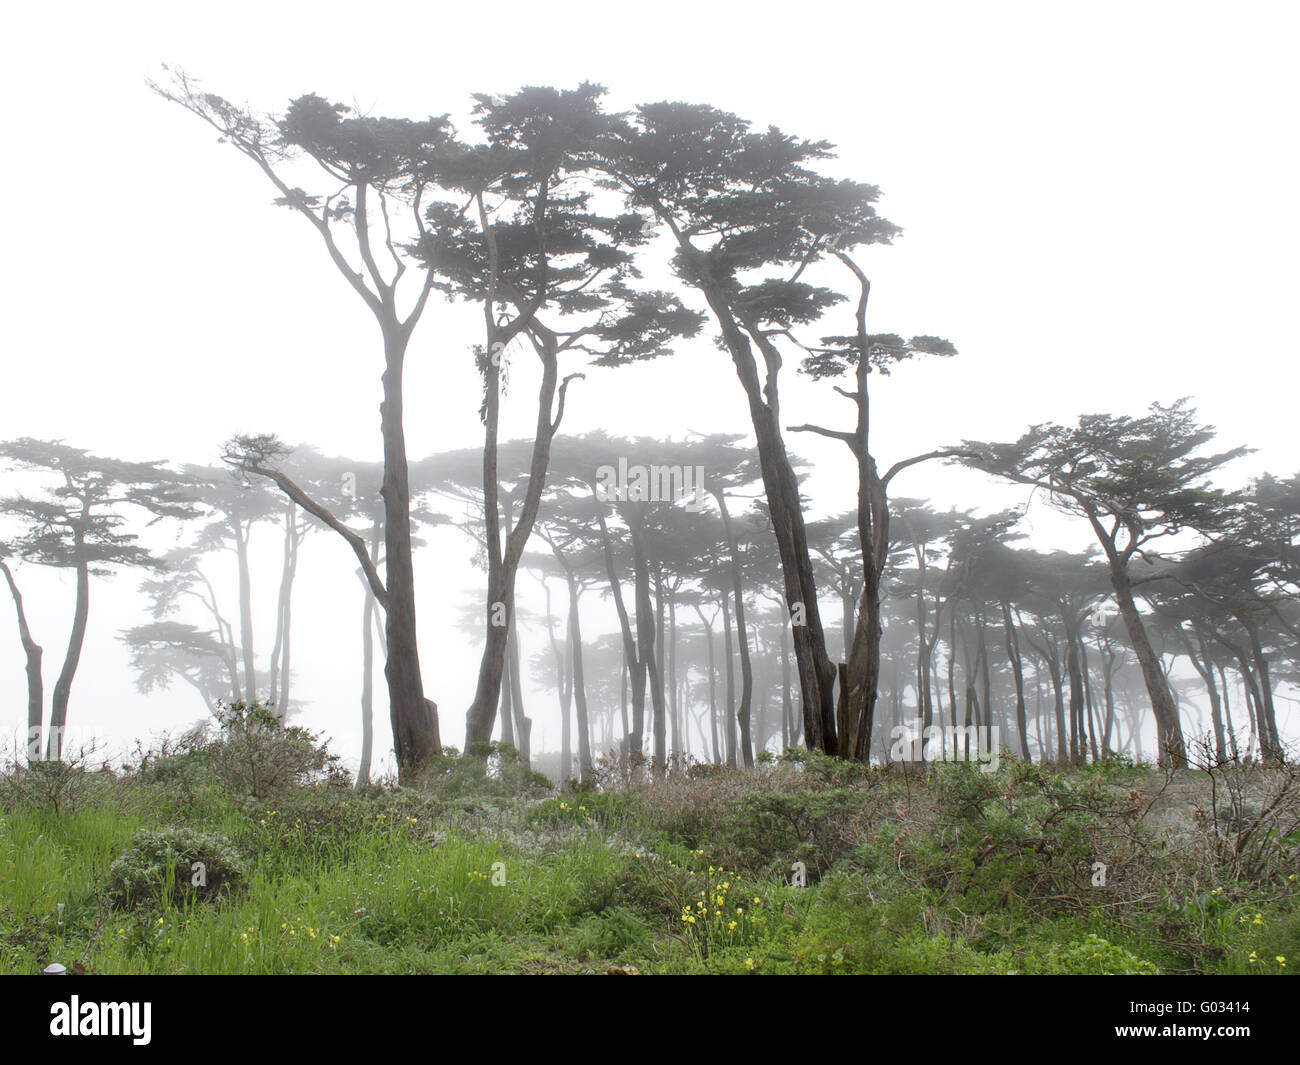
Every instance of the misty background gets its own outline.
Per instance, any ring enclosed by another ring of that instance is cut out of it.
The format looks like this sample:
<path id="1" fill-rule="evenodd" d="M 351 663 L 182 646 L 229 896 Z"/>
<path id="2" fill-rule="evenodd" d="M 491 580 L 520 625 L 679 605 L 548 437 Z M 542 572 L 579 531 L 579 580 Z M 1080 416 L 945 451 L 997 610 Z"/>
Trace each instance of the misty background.
<path id="1" fill-rule="evenodd" d="M 800 5 L 797 22 L 775 5 L 663 3 L 653 10 L 500 4 L 489 14 L 398 2 L 360 20 L 353 6 L 318 4 L 307 15 L 237 3 L 202 10 L 141 3 L 125 13 L 85 4 L 9 13 L 0 73 L 11 106 L 4 190 L 11 209 L 3 277 L 0 437 L 56 438 L 103 456 L 212 465 L 233 432 L 267 432 L 363 463 L 378 460 L 379 355 L 372 324 L 299 218 L 274 206 L 266 179 L 204 127 L 147 90 L 166 61 L 237 103 L 276 113 L 303 92 L 346 101 L 364 113 L 419 117 L 447 112 L 466 130 L 472 93 L 594 81 L 608 86 L 610 110 L 661 99 L 707 103 L 838 147 L 826 171 L 880 185 L 882 213 L 905 231 L 894 245 L 866 249 L 874 328 L 949 337 L 959 356 L 911 363 L 874 384 L 874 443 L 885 463 L 960 439 L 1013 439 L 1029 424 L 1098 411 L 1140 415 L 1151 401 L 1190 396 L 1222 447 L 1255 447 L 1215 479 L 1225 488 L 1300 466 L 1292 429 L 1297 150 L 1290 128 L 1298 89 L 1284 7 L 1248 4 L 1227 17 L 1206 5 L 1098 5 L 1074 13 L 1033 4 Z M 663 360 L 593 371 L 571 389 L 561 437 L 605 427 L 625 436 L 683 437 L 690 431 L 752 433 L 733 367 L 706 331 Z M 328 533 L 306 538 L 294 591 L 294 698 L 305 703 L 297 722 L 326 733 L 350 762 L 360 747 L 359 586 L 345 544 Z M 115 746 L 186 728 L 204 716 L 190 689 L 138 694 L 118 633 L 148 616 L 136 572 L 92 582 L 90 626 L 71 701 L 71 736 L 93 731 Z M 465 534 L 441 527 L 415 556 L 425 690 L 438 703 L 444 743 L 460 746 L 480 648 L 459 623 L 481 600 L 484 578 Z M 411 458 L 481 444 L 480 380 L 469 351 L 482 332 L 475 306 L 432 303 L 414 337 L 406 369 L 406 437 Z M 930 464 L 899 477 L 896 494 L 989 512 L 1023 503 L 1028 493 L 970 471 Z M 72 611 L 72 573 L 22 565 L 27 613 L 50 673 L 63 652 Z M 810 517 L 845 511 L 855 500 L 853 463 L 842 444 L 802 434 L 787 441 L 812 467 L 802 492 Z M 282 541 L 270 523 L 254 532 L 255 632 L 270 650 Z M 10 608 L 0 609 L 0 687 L 15 736 L 22 732 L 23 660 Z M 1034 548 L 1086 549 L 1088 528 L 1033 504 L 1023 525 Z M 785 378 L 783 423 L 838 421 L 823 388 L 790 372 Z M 527 359 L 504 404 L 502 440 L 529 433 L 535 413 Z M 560 743 L 554 696 L 534 686 L 528 698 L 535 754 Z M 376 685 L 377 770 L 392 769 L 385 697 Z M 613 629 L 613 609 L 593 595 L 584 600 L 588 636 Z M 1293 690 L 1277 692 L 1282 735 L 1300 733 Z M 522 609 L 541 610 L 541 587 L 525 572 L 517 585 Z M 546 644 L 544 627 L 520 624 L 524 662 Z M 210 573 L 233 589 L 234 575 L 211 560 Z M 153 529 L 144 542 L 166 549 L 166 534 Z"/>

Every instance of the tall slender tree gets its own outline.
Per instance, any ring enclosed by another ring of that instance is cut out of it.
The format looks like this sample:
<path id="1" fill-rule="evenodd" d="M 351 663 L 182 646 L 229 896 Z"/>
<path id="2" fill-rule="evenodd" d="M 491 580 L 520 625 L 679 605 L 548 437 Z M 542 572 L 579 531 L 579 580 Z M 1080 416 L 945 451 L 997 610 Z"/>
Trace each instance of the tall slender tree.
<path id="1" fill-rule="evenodd" d="M 451 138 L 450 124 L 445 116 L 416 121 L 356 115 L 347 107 L 311 94 L 294 99 L 281 119 L 259 115 L 203 90 L 183 72 L 173 72 L 168 85 L 150 84 L 157 93 L 199 118 L 257 167 L 277 191 L 276 203 L 295 212 L 318 234 L 333 265 L 376 322 L 382 344 L 380 423 L 383 452 L 385 579 L 382 583 L 386 633 L 386 676 L 399 771 L 416 770 L 441 749 L 436 706 L 425 694 L 418 650 L 408 468 L 404 423 L 403 373 L 411 340 L 433 290 L 434 274 L 408 273 L 409 260 L 401 249 L 403 232 L 413 240 L 425 232 L 423 208 L 429 184 L 429 158 Z M 298 160 L 307 160 L 322 185 L 315 194 L 296 184 Z"/>

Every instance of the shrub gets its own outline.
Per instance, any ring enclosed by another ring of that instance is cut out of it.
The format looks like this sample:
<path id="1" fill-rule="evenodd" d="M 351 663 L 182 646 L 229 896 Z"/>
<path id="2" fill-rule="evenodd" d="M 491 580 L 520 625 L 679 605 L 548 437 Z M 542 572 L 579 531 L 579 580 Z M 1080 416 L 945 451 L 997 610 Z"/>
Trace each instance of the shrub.
<path id="1" fill-rule="evenodd" d="M 189 901 L 208 902 L 242 889 L 246 880 L 242 857 L 234 845 L 223 836 L 177 827 L 156 831 L 143 830 L 136 833 L 128 847 L 111 865 L 108 874 L 108 896 L 112 906 L 125 909 L 149 902 L 170 901 L 177 906 Z"/>
<path id="2" fill-rule="evenodd" d="M 419 777 L 411 785 L 445 798 L 455 798 L 473 796 L 489 796 L 506 797 L 543 795 L 552 789 L 551 781 L 546 775 L 531 769 L 523 762 L 518 751 L 510 745 L 497 742 L 475 743 L 462 755 L 454 748 L 445 748 L 441 754 L 432 758 Z"/>
<path id="3" fill-rule="evenodd" d="M 338 756 L 331 754 L 323 738 L 302 727 L 285 725 L 272 710 L 255 701 L 250 704 L 240 701 L 230 704 L 219 703 L 215 712 L 220 729 L 219 735 L 211 741 L 197 740 L 191 749 L 205 756 L 217 778 L 230 790 L 260 798 L 288 788 L 324 781 L 346 785 L 349 773 L 340 766 Z"/>
<path id="4" fill-rule="evenodd" d="M 0 771 L 0 792 L 5 808 L 43 807 L 57 814 L 76 811 L 92 794 L 111 793 L 115 776 L 104 762 L 101 768 L 91 768 L 98 759 L 98 745 L 93 742 L 76 750 L 65 751 L 61 759 L 28 758 L 25 763 L 17 757 L 8 760 Z"/>

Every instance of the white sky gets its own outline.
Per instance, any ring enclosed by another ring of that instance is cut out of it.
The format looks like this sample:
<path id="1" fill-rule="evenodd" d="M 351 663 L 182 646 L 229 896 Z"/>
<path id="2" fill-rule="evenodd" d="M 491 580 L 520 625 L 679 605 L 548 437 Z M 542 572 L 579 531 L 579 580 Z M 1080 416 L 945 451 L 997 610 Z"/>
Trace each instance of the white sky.
<path id="1" fill-rule="evenodd" d="M 1232 468 L 1235 477 L 1300 468 L 1292 426 L 1297 341 L 1292 326 L 1297 278 L 1296 7 L 1287 4 L 1109 3 L 664 3 L 638 5 L 385 3 L 359 23 L 356 4 L 31 4 L 7 10 L 0 83 L 10 107 L 0 179 L 8 208 L 2 276 L 0 437 L 53 437 L 112 456 L 210 462 L 232 431 L 273 431 L 331 454 L 377 457 L 379 352 L 371 319 L 331 268 L 303 220 L 273 206 L 266 181 L 194 119 L 145 89 L 163 62 L 184 68 L 212 91 L 268 111 L 307 91 L 401 117 L 450 112 L 465 126 L 470 92 L 593 80 L 607 85 L 615 108 L 666 98 L 708 103 L 839 146 L 838 171 L 882 186 L 882 212 L 905 230 L 896 246 L 869 252 L 874 329 L 947 336 L 961 355 L 903 369 L 876 390 L 876 448 L 886 462 L 963 437 L 1012 438 L 1029 423 L 1101 410 L 1138 413 L 1151 401 L 1191 395 L 1226 446 L 1246 442 L 1259 450 Z M 564 429 L 646 435 L 750 428 L 731 365 L 705 336 L 668 361 L 592 375 L 574 389 Z M 314 535 L 296 589 L 296 694 L 313 700 L 304 722 L 331 732 L 350 755 L 356 743 L 358 593 L 343 545 Z M 121 739 L 194 721 L 199 703 L 187 689 L 143 700 L 134 693 L 114 633 L 143 619 L 131 573 L 93 587 L 90 630 L 70 717 Z M 410 455 L 479 443 L 478 387 L 466 349 L 475 337 L 465 309 L 433 305 L 415 339 L 406 380 Z M 417 559 L 426 686 L 441 708 L 445 742 L 460 743 L 478 652 L 453 627 L 464 601 L 479 589 L 465 542 L 449 536 Z M 36 638 L 46 646 L 47 694 L 57 673 L 71 610 L 71 579 L 23 568 Z M 1020 496 L 957 470 L 912 470 L 895 492 L 930 496 L 936 504 L 995 507 Z M 809 489 L 815 509 L 846 509 L 853 499 L 840 444 L 801 437 L 791 445 L 818 464 Z M 0 699 L 15 727 L 24 719 L 23 661 L 10 607 L 0 602 Z M 848 404 L 787 375 L 785 407 L 789 424 L 847 418 Z M 262 650 L 270 649 L 277 543 L 267 527 L 257 629 Z M 514 425 L 530 424 L 529 391 L 521 384 Z M 1038 511 L 1037 528 L 1059 528 Z"/>

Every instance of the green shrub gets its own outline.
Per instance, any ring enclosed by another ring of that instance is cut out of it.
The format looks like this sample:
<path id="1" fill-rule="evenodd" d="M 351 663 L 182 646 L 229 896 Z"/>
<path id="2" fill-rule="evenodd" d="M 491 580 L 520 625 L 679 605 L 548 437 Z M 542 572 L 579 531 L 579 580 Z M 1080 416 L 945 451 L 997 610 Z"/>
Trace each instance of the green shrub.
<path id="1" fill-rule="evenodd" d="M 111 906 L 124 909 L 153 902 L 182 905 L 188 901 L 209 902 L 244 889 L 246 877 L 242 856 L 228 839 L 215 833 L 197 832 L 183 826 L 155 831 L 142 830 L 136 833 L 128 847 L 109 867 L 107 892 Z"/>
<path id="2" fill-rule="evenodd" d="M 1011 907 L 1042 913 L 1085 912 L 1101 902 L 1115 903 L 1123 891 L 1135 896 L 1150 893 L 1144 865 L 1148 835 L 1140 824 L 1141 810 L 1135 802 L 1094 775 L 1079 780 L 1041 766 L 1006 760 L 995 774 L 960 762 L 936 765 L 930 783 L 932 798 L 929 808 L 905 822 L 893 824 L 861 852 L 863 863 L 880 884 L 899 878 L 943 904 L 955 903 L 962 911 L 979 913 Z M 1111 867 L 1111 877 L 1105 886 L 1092 884 L 1095 861 Z"/>
<path id="3" fill-rule="evenodd" d="M 411 782 L 412 786 L 446 799 L 470 796 L 516 797 L 542 795 L 552 790 L 551 780 L 544 774 L 533 770 L 524 764 L 517 749 L 507 744 L 497 742 L 475 743 L 462 755 L 454 748 L 445 748 L 441 754 L 433 757 L 417 779 Z"/>
<path id="4" fill-rule="evenodd" d="M 260 798 L 288 788 L 324 781 L 346 786 L 348 775 L 320 736 L 302 727 L 284 725 L 275 712 L 255 701 L 250 704 L 240 701 L 227 705 L 220 702 L 215 713 L 221 730 L 214 740 L 197 742 L 192 750 L 205 756 L 215 776 L 231 791 Z"/>
<path id="5" fill-rule="evenodd" d="M 1156 966 L 1151 962 L 1138 957 L 1130 951 L 1090 932 L 1080 940 L 1070 942 L 1064 946 L 1051 948 L 1038 960 L 1027 966 L 1024 971 L 1047 974 L 1135 975 L 1150 975 L 1156 973 Z"/>

